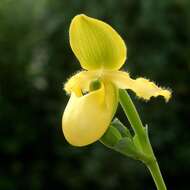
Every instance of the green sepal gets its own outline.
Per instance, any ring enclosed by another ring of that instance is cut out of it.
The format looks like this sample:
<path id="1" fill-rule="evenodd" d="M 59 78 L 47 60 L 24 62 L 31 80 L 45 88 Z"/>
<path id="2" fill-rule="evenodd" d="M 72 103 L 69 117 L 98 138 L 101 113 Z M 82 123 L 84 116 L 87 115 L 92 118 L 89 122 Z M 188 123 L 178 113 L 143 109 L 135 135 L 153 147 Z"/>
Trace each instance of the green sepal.
<path id="1" fill-rule="evenodd" d="M 113 148 L 115 150 L 127 156 L 131 157 L 135 159 L 138 159 L 139 157 L 139 155 L 138 157 L 139 153 L 134 143 L 131 138 L 127 137 L 125 137 L 121 139 Z"/>
<path id="2" fill-rule="evenodd" d="M 143 153 L 139 147 L 134 143 L 132 135 L 131 135 L 129 130 L 117 119 L 115 119 L 111 124 L 110 126 L 103 136 L 100 140 L 100 142 L 104 144 L 106 146 L 124 155 L 134 159 L 136 160 L 140 160 L 144 162 L 146 162 L 148 159 Z"/>
<path id="3" fill-rule="evenodd" d="M 148 163 L 150 159 L 150 158 L 145 155 L 142 151 L 138 149 L 131 138 L 125 137 L 121 139 L 113 148 L 115 151 L 119 152 L 124 155 L 134 159 L 137 160 L 139 160 L 145 163 Z"/>
<path id="4" fill-rule="evenodd" d="M 116 118 L 115 118 L 111 124 L 111 125 L 117 129 L 120 133 L 122 137 L 127 137 L 132 138 L 132 136 L 129 130 L 126 126 L 125 127 L 121 121 L 120 123 L 120 120 Z"/>
<path id="5" fill-rule="evenodd" d="M 101 139 L 100 138 L 101 143 L 102 143 L 106 146 L 110 148 L 113 148 L 119 141 L 122 137 L 118 130 L 112 126 L 110 126 L 105 133 Z"/>

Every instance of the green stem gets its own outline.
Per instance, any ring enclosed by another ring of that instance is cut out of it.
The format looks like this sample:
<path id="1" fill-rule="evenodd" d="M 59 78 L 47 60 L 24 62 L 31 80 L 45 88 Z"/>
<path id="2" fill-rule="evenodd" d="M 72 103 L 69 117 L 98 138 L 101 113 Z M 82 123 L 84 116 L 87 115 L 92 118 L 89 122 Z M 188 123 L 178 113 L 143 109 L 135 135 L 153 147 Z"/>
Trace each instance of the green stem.
<path id="1" fill-rule="evenodd" d="M 144 148 L 146 147 L 146 143 L 144 143 L 146 138 L 144 128 L 138 113 L 131 99 L 126 90 L 119 89 L 119 100 L 122 107 L 132 127 L 134 131 L 136 136 L 138 136 L 139 142 L 140 140 L 143 149 L 144 146 Z"/>
<path id="2" fill-rule="evenodd" d="M 148 164 L 147 166 L 151 173 L 153 179 L 155 183 L 158 190 L 167 190 L 166 186 L 162 177 L 162 175 L 158 164 L 156 160 L 153 162 Z"/>
<path id="3" fill-rule="evenodd" d="M 151 145 L 149 141 L 148 134 L 143 125 L 140 118 L 138 113 L 131 99 L 126 90 L 119 89 L 119 97 L 120 103 L 132 127 L 135 133 L 135 137 L 137 138 L 139 145 L 140 143 L 141 148 L 144 153 L 148 157 L 150 161 L 148 162 L 142 160 L 146 165 L 150 171 L 155 183 L 158 190 L 164 190 L 168 189 L 166 187 L 161 173 L 153 151 Z"/>

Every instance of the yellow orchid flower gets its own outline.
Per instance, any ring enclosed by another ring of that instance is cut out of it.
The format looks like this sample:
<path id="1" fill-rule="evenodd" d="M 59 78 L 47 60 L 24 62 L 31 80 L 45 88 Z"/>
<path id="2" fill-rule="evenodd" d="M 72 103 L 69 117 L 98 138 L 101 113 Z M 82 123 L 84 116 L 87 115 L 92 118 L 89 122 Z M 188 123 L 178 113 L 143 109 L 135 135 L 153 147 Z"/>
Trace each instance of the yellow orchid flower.
<path id="1" fill-rule="evenodd" d="M 99 20 L 87 16 L 83 14 L 74 17 L 71 23 L 69 32 L 70 38 L 70 45 L 81 66 L 84 70 L 71 77 L 65 85 L 65 89 L 67 93 L 72 94 L 63 115 L 62 122 L 63 133 L 69 143 L 75 146 L 84 146 L 94 142 L 101 138 L 107 129 L 115 113 L 118 102 L 118 89 L 130 89 L 134 91 L 138 97 L 148 100 L 153 96 L 155 97 L 160 95 L 164 97 L 167 102 L 171 95 L 170 91 L 157 86 L 152 82 L 143 78 L 132 79 L 127 72 L 119 71 L 119 70 L 126 60 L 127 53 L 127 49 L 124 42 L 117 32 L 109 25 Z M 98 84 L 96 89 L 94 84 Z"/>

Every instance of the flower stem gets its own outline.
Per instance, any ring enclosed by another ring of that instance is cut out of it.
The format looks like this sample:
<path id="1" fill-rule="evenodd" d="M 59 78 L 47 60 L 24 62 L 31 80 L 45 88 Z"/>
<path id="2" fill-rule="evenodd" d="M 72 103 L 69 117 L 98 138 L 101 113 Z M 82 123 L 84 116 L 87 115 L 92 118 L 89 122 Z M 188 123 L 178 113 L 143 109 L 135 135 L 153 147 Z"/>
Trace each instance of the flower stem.
<path id="1" fill-rule="evenodd" d="M 162 177 L 162 175 L 158 164 L 156 160 L 155 162 L 149 163 L 147 166 L 151 173 L 153 179 L 155 183 L 158 190 L 167 190 L 166 186 Z"/>
<path id="2" fill-rule="evenodd" d="M 126 90 L 119 89 L 119 100 L 122 107 L 133 129 L 135 133 L 135 137 L 140 147 L 139 147 L 147 157 L 149 161 L 142 160 L 140 160 L 144 162 L 150 171 L 153 178 L 156 186 L 158 190 L 164 190 L 168 189 L 166 187 L 156 159 L 149 140 L 148 133 L 146 128 L 144 128 L 138 113 L 131 99 Z"/>

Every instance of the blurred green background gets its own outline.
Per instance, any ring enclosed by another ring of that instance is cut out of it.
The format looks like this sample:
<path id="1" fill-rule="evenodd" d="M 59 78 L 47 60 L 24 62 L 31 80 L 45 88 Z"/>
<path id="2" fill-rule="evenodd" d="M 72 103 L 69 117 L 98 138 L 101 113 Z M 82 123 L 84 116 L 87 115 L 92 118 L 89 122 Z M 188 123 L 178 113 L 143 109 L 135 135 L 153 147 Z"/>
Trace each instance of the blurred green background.
<path id="1" fill-rule="evenodd" d="M 128 47 L 128 59 L 123 69 L 129 71 L 132 77 L 144 76 L 155 81 L 162 86 L 170 87 L 173 91 L 173 98 L 166 105 L 163 98 L 153 98 L 148 102 L 144 102 L 135 97 L 134 93 L 130 92 L 144 123 L 149 125 L 150 138 L 169 190 L 188 189 L 190 185 L 186 178 L 190 173 L 190 131 L 188 122 L 190 110 L 189 106 L 190 66 L 190 0 L 96 0 L 92 1 L 74 0 L 0 0 L 0 190 L 36 190 L 59 189 L 80 190 L 91 189 L 108 190 L 132 189 L 136 190 L 141 189 L 151 190 L 155 188 L 149 173 L 141 163 L 134 161 L 108 149 L 98 142 L 83 148 L 76 148 L 69 145 L 65 140 L 62 133 L 61 124 L 62 114 L 69 98 L 62 89 L 67 78 L 81 68 L 69 47 L 68 31 L 71 20 L 76 14 L 83 13 L 108 22 L 119 32 L 126 42 Z M 121 108 L 119 108 L 117 115 L 121 120 L 127 124 Z"/>

